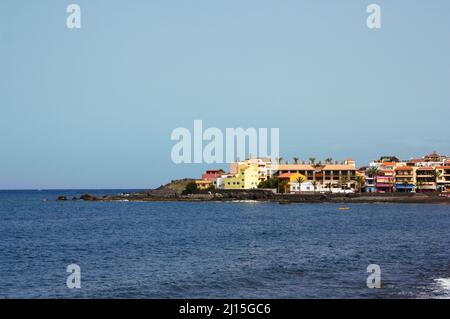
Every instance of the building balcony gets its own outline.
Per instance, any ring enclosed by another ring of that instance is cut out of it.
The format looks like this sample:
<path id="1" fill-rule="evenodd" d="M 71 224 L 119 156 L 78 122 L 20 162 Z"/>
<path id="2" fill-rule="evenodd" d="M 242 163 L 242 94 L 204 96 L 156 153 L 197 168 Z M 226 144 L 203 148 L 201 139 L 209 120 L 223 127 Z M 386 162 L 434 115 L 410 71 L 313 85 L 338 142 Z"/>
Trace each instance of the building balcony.
<path id="1" fill-rule="evenodd" d="M 402 184 L 396 184 L 396 188 L 399 189 L 410 188 L 414 188 L 414 184 L 410 184 L 406 185 Z"/>
<path id="2" fill-rule="evenodd" d="M 393 185 L 390 183 L 377 183 L 376 186 L 378 188 L 391 188 Z"/>
<path id="3" fill-rule="evenodd" d="M 377 178 L 377 183 L 391 183 L 395 180 L 394 179 L 390 178 Z"/>
<path id="4" fill-rule="evenodd" d="M 436 188 L 436 186 L 418 186 L 420 187 L 416 187 L 416 189 L 421 190 L 435 190 Z"/>

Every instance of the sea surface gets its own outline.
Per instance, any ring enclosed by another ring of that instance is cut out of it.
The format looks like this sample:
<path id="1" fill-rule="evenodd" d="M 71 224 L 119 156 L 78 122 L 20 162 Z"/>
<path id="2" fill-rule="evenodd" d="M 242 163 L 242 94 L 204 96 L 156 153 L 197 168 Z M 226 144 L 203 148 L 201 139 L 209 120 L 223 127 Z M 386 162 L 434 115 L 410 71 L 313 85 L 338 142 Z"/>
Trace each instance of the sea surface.
<path id="1" fill-rule="evenodd" d="M 58 195 L 77 196 L 87 192 L 101 195 L 121 192 L 119 190 L 91 191 L 60 190 L 56 191 L 0 191 L 0 298 L 450 298 L 450 205 L 412 204 L 351 204 L 349 210 L 339 210 L 340 204 L 298 204 L 282 205 L 271 203 L 239 202 L 235 203 L 191 202 L 112 202 L 54 201 Z M 81 289 L 69 289 L 66 285 L 67 275 L 66 266 L 75 263 L 81 267 Z M 368 264 L 378 264 L 381 269 L 382 289 L 367 289 Z"/>

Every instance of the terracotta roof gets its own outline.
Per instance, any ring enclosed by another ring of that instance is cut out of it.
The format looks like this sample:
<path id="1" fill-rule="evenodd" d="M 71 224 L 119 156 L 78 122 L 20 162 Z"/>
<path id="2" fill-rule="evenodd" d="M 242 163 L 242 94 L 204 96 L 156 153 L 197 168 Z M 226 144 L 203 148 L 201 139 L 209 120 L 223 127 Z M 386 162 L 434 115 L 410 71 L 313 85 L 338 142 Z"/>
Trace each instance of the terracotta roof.
<path id="1" fill-rule="evenodd" d="M 385 162 L 380 165 L 382 166 L 391 166 L 396 165 L 396 162 Z"/>
<path id="2" fill-rule="evenodd" d="M 353 165 L 335 164 L 332 164 L 328 165 L 324 165 L 326 166 L 322 169 L 325 170 L 356 170 L 356 166 L 355 168 Z"/>
<path id="3" fill-rule="evenodd" d="M 434 170 L 434 168 L 432 167 L 418 167 L 417 170 Z"/>
<path id="4" fill-rule="evenodd" d="M 414 169 L 413 168 L 409 166 L 399 166 L 401 167 L 397 167 L 396 170 L 406 170 L 410 171 Z"/>
<path id="5" fill-rule="evenodd" d="M 272 169 L 277 170 L 314 170 L 316 169 L 312 166 L 307 164 L 282 164 L 280 165 L 276 165 L 272 167 Z"/>
<path id="6" fill-rule="evenodd" d="M 436 166 L 436 168 L 443 169 L 450 169 L 450 166 Z"/>
<path id="7" fill-rule="evenodd" d="M 280 178 L 289 178 L 297 174 L 295 173 L 285 173 L 281 174 L 277 177 Z"/>
<path id="8" fill-rule="evenodd" d="M 279 170 L 283 171 L 290 170 L 294 171 L 299 170 L 299 171 L 310 170 L 356 170 L 356 167 L 352 165 L 336 164 L 330 164 L 322 165 L 322 167 L 315 168 L 314 166 L 307 164 L 285 164 L 283 165 L 277 165 L 273 166 L 274 171 L 275 170 Z"/>

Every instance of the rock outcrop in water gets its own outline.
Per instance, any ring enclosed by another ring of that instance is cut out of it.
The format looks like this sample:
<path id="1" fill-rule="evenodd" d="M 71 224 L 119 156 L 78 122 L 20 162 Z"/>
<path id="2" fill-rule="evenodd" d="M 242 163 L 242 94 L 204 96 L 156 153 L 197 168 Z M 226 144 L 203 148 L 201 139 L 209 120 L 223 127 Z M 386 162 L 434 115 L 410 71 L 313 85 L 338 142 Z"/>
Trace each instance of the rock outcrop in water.
<path id="1" fill-rule="evenodd" d="M 80 195 L 80 200 L 89 201 L 95 201 L 99 200 L 99 198 L 90 194 L 85 194 L 81 196 Z"/>
<path id="2" fill-rule="evenodd" d="M 256 201 L 277 202 L 281 204 L 298 203 L 435 203 L 450 204 L 450 198 L 441 196 L 437 193 L 364 193 L 342 194 L 319 193 L 319 192 L 291 194 L 276 194 L 271 190 L 263 189 L 241 190 L 199 190 L 191 194 L 182 195 L 186 187 L 193 179 L 188 179 L 177 180 L 154 189 L 98 197 L 91 194 L 83 194 L 79 199 L 85 201 L 194 201 Z M 56 199 L 60 201 L 66 201 L 68 196 L 62 195 Z M 75 196 L 71 199 L 77 200 Z"/>
<path id="3" fill-rule="evenodd" d="M 298 203 L 435 203 L 450 204 L 450 198 L 438 196 L 438 194 L 419 194 L 385 193 L 338 194 L 314 193 L 286 194 L 276 194 L 269 190 L 253 189 L 255 190 L 215 190 L 214 192 L 204 191 L 198 191 L 192 194 L 182 195 L 175 191 L 158 188 L 160 189 L 150 190 L 98 197 L 90 194 L 84 194 L 78 199 L 86 201 L 101 201 L 105 202 L 114 201 L 196 201 L 246 201 L 277 202 L 281 204 Z M 62 195 L 56 199 L 62 201 L 68 200 L 66 196 Z"/>

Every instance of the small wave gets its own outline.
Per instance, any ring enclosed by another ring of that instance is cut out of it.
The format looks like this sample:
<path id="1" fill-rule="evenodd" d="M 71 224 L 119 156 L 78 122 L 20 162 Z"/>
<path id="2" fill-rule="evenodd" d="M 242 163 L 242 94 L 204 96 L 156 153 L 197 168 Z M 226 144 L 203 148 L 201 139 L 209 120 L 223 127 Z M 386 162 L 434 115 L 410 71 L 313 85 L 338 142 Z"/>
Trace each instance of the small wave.
<path id="1" fill-rule="evenodd" d="M 439 278 L 434 281 L 437 282 L 441 288 L 450 292 L 450 278 Z"/>
<path id="2" fill-rule="evenodd" d="M 432 291 L 435 293 L 435 297 L 439 299 L 449 299 L 450 297 L 450 278 L 439 278 L 434 280 L 437 287 Z"/>
<path id="3" fill-rule="evenodd" d="M 230 202 L 235 203 L 259 203 L 259 201 L 255 200 L 233 200 Z"/>

